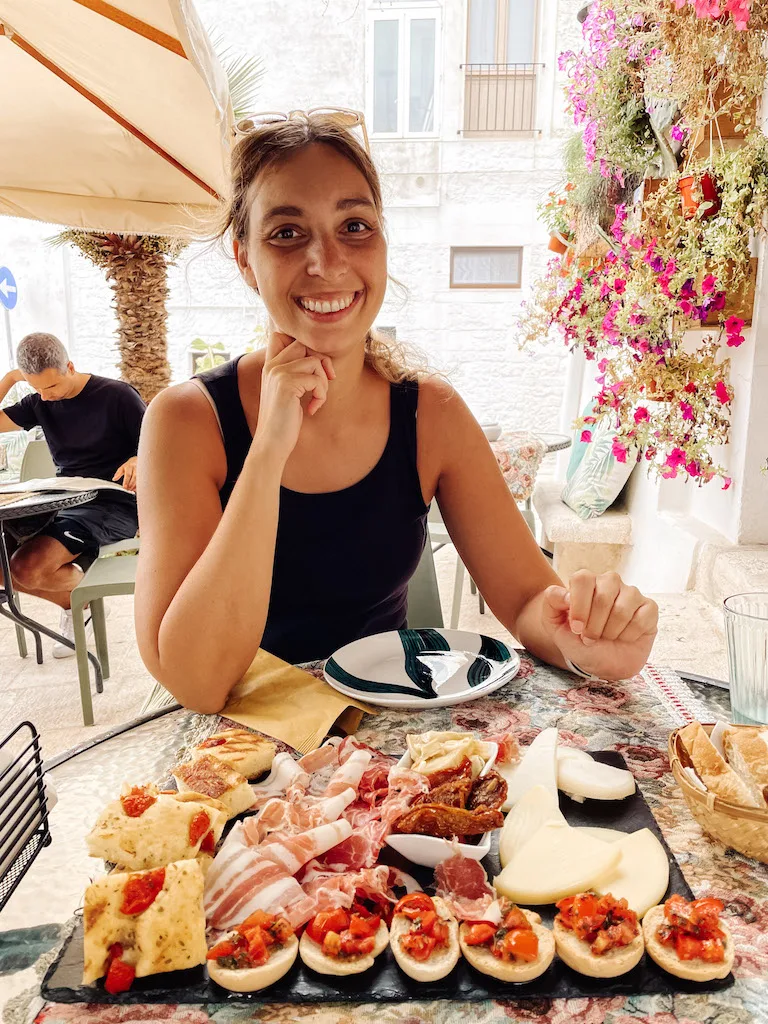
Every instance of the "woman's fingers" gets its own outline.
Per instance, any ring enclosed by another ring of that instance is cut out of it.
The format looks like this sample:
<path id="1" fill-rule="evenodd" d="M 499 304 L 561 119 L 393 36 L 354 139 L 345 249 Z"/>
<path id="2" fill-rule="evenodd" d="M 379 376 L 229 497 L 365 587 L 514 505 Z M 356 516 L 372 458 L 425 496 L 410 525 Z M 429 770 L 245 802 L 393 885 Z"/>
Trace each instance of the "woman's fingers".
<path id="1" fill-rule="evenodd" d="M 266 363 L 274 359 L 284 350 L 292 344 L 296 340 L 288 335 L 278 332 L 270 319 L 268 339 L 266 350 Z"/>
<path id="2" fill-rule="evenodd" d="M 655 636 L 658 625 L 658 607 L 654 601 L 649 599 L 644 599 L 633 615 L 629 623 L 622 632 L 617 639 L 622 642 L 631 643 L 635 642 L 644 636 Z"/>
<path id="3" fill-rule="evenodd" d="M 596 580 L 595 574 L 584 570 L 580 570 L 572 576 L 569 582 L 570 606 L 569 622 L 572 633 L 582 635 L 589 619 Z"/>
<path id="4" fill-rule="evenodd" d="M 270 357 L 268 349 L 267 357 L 265 363 L 265 369 L 269 370 L 278 366 L 282 366 L 303 358 L 307 356 L 308 350 L 302 343 L 290 338 L 290 343 Z"/>
<path id="5" fill-rule="evenodd" d="M 607 573 L 596 576 L 589 615 L 584 629 L 582 633 L 582 642 L 588 646 L 603 637 L 605 627 L 612 613 L 616 601 L 622 589 L 622 583 L 620 577 L 614 573 Z"/>
<path id="6" fill-rule="evenodd" d="M 602 630 L 602 639 L 616 640 L 628 625 L 639 608 L 646 600 L 636 587 L 622 586 L 621 590 L 614 603 L 609 616 Z"/>

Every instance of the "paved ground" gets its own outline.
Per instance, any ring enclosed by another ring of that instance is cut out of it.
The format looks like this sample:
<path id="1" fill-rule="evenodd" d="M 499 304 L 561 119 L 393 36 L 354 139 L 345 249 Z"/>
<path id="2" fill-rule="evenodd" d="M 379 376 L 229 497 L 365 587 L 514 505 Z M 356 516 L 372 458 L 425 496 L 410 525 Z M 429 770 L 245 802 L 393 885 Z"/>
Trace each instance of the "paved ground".
<path id="1" fill-rule="evenodd" d="M 112 672 L 102 695 L 94 694 L 95 727 L 82 727 L 75 659 L 55 660 L 51 654 L 52 642 L 44 639 L 45 663 L 38 667 L 32 654 L 25 660 L 19 659 L 13 627 L 0 619 L 0 720 L 3 734 L 20 721 L 31 720 L 41 733 L 45 759 L 109 728 L 137 716 L 154 683 L 141 662 L 135 642 L 132 598 L 110 598 L 110 614 L 107 624 Z M 721 613 L 695 593 L 658 597 L 662 611 L 660 632 L 651 658 L 656 664 L 682 668 L 702 674 L 726 679 L 725 651 Z M 506 639 L 510 636 L 490 612 L 480 616 L 476 597 L 471 596 L 469 584 L 465 581 L 460 627 Z M 439 551 L 436 558 L 445 622 L 449 620 L 456 554 L 450 546 Z M 33 617 L 54 627 L 58 625 L 58 610 L 48 603 L 24 597 L 23 605 Z"/>

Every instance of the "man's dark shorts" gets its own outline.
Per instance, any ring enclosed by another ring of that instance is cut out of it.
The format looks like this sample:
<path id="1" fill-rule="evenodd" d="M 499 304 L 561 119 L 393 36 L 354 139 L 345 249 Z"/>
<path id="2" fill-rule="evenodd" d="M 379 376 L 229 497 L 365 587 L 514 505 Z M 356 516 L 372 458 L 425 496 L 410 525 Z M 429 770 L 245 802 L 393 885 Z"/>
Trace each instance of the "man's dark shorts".
<path id="1" fill-rule="evenodd" d="M 136 500 L 132 495 L 106 491 L 100 493 L 91 502 L 62 511 L 47 522 L 37 523 L 30 519 L 19 521 L 19 527 L 24 529 L 24 533 L 13 531 L 18 545 L 38 536 L 50 536 L 56 539 L 71 553 L 76 556 L 73 560 L 85 570 L 96 559 L 100 546 L 135 536 L 138 528 Z"/>

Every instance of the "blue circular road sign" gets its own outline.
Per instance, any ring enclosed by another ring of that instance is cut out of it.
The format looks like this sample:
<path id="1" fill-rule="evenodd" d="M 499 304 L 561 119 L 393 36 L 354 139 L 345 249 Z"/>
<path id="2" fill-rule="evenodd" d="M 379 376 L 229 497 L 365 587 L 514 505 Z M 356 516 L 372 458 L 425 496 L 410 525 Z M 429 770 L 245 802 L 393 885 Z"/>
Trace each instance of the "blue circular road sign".
<path id="1" fill-rule="evenodd" d="M 10 270 L 5 267 L 0 267 L 0 303 L 6 308 L 10 310 L 14 308 L 17 302 L 17 288 L 15 279 Z"/>

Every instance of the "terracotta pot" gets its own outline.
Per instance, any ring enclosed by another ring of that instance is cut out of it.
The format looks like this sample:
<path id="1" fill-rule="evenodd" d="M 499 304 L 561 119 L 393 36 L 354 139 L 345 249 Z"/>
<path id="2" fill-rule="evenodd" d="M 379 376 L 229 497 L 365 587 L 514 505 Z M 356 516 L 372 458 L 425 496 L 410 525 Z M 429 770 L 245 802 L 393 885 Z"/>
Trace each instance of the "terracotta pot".
<path id="1" fill-rule="evenodd" d="M 682 204 L 684 216 L 692 218 L 695 214 L 700 204 L 694 193 L 696 185 L 696 175 L 687 175 L 679 180 L 678 187 L 682 197 Z M 712 216 L 720 210 L 720 202 L 714 178 L 709 172 L 705 172 L 701 177 L 698 184 L 702 195 L 702 200 L 711 204 L 702 216 L 707 217 Z"/>
<path id="2" fill-rule="evenodd" d="M 558 234 L 551 234 L 548 246 L 549 250 L 558 254 L 563 255 L 567 253 L 569 248 L 562 236 Z"/>

